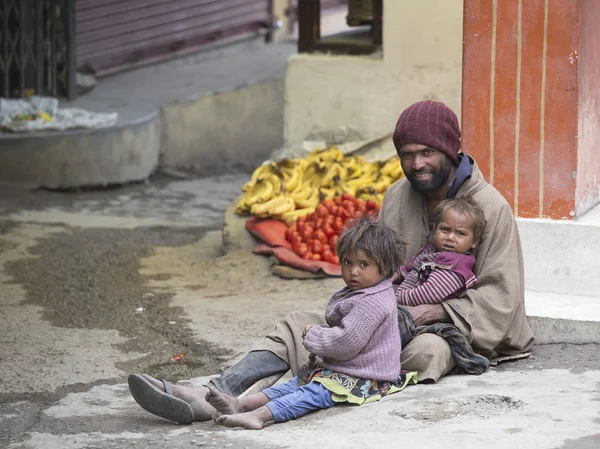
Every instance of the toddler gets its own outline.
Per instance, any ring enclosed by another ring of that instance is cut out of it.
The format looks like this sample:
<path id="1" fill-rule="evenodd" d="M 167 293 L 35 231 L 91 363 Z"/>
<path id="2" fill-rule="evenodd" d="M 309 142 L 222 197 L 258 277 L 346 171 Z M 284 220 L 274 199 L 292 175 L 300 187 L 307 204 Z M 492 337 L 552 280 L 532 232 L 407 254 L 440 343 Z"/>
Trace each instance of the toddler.
<path id="1" fill-rule="evenodd" d="M 485 219 L 482 209 L 470 198 L 463 196 L 442 201 L 435 210 L 432 228 L 432 241 L 418 252 L 400 271 L 402 280 L 396 291 L 396 296 L 399 306 L 415 306 L 423 304 L 438 304 L 448 299 L 458 297 L 464 291 L 472 287 L 477 280 L 473 271 L 476 260 L 471 251 L 477 246 L 485 227 Z"/>
<path id="2" fill-rule="evenodd" d="M 347 286 L 334 293 L 326 307 L 325 318 L 328 326 L 310 325 L 304 329 L 303 344 L 310 354 L 309 365 L 301 368 L 297 376 L 288 382 L 245 397 L 231 397 L 209 386 L 208 401 L 219 412 L 214 417 L 215 422 L 224 426 L 260 429 L 273 422 L 278 423 L 298 418 L 312 411 L 328 408 L 343 402 L 358 404 L 379 400 L 382 396 L 401 390 L 407 382 L 399 381 L 401 372 L 400 359 L 401 346 L 394 289 L 389 279 L 397 270 L 401 262 L 400 245 L 394 232 L 383 224 L 364 217 L 349 224 L 338 240 L 337 251 L 342 267 L 342 278 Z"/>

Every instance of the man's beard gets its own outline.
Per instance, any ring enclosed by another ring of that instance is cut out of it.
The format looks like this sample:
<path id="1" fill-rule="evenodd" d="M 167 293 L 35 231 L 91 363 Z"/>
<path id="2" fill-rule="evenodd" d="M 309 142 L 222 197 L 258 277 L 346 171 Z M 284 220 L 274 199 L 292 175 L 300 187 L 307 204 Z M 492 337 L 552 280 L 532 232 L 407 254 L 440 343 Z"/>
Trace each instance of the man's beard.
<path id="1" fill-rule="evenodd" d="M 432 168 L 428 168 L 405 175 L 413 187 L 417 192 L 424 194 L 434 192 L 444 185 L 448 179 L 452 169 L 452 163 L 449 158 L 445 157 L 442 165 L 438 171 L 433 170 Z M 431 170 L 432 175 L 430 181 L 421 181 L 416 179 L 414 176 Z"/>

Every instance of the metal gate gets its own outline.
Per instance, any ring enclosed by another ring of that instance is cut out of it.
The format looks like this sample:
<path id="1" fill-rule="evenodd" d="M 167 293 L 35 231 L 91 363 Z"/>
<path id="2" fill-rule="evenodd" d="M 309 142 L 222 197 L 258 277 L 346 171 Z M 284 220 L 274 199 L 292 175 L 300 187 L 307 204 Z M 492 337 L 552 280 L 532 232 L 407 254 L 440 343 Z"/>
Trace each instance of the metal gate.
<path id="1" fill-rule="evenodd" d="M 74 0 L 0 0 L 0 97 L 21 97 L 31 93 L 42 95 L 61 96 L 71 99 L 75 97 L 75 81 Z"/>
<path id="2" fill-rule="evenodd" d="M 270 28 L 272 13 L 272 0 L 75 0 L 77 31 L 77 65 L 81 70 L 101 75 L 170 57 L 201 47 L 209 43 L 248 33 L 255 33 L 261 28 Z"/>

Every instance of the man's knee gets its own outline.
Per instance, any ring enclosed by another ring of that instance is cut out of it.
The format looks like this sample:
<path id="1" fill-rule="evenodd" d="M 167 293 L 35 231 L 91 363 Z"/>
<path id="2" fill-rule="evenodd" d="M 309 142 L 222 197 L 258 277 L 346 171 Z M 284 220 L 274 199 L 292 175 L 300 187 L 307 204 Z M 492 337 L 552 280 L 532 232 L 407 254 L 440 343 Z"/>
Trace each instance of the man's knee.
<path id="1" fill-rule="evenodd" d="M 421 334 L 413 339 L 406 347 L 402 349 L 401 360 L 403 369 L 409 371 L 417 371 L 419 376 L 419 381 L 436 381 L 454 368 L 455 364 L 449 345 L 444 339 L 434 334 Z"/>

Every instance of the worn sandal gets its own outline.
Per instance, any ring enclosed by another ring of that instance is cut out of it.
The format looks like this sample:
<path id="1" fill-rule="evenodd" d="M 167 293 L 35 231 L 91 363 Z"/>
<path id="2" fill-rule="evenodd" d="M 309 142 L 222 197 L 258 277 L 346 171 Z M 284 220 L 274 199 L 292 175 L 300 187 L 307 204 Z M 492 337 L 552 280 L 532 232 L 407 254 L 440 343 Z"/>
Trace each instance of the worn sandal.
<path id="1" fill-rule="evenodd" d="M 157 416 L 182 424 L 191 424 L 194 420 L 194 415 L 192 407 L 185 401 L 173 395 L 172 385 L 163 379 L 158 379 L 164 384 L 165 392 L 156 387 L 144 377 L 138 374 L 130 374 L 128 378 L 128 383 L 131 394 L 137 403 L 145 410 Z"/>

